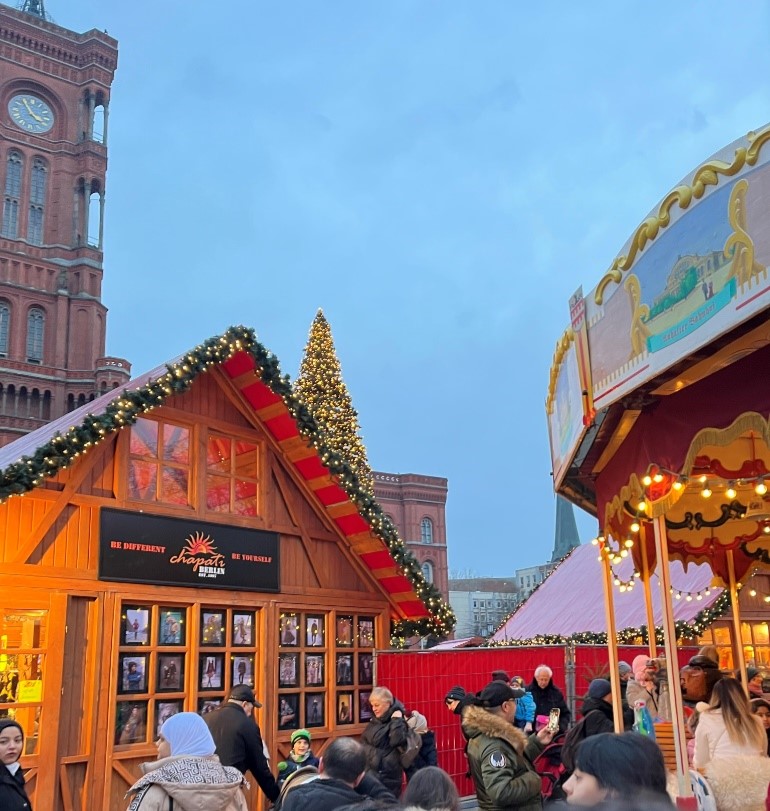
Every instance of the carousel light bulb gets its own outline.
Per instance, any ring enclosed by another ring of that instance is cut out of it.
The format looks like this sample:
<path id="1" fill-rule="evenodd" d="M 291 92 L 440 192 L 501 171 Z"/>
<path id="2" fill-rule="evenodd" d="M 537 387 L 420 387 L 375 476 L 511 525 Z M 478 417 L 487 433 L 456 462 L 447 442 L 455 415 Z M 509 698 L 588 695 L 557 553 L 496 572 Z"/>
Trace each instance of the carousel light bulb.
<path id="1" fill-rule="evenodd" d="M 613 582 L 616 586 L 620 586 L 621 582 L 621 580 L 620 579 L 616 577 Z"/>
<path id="2" fill-rule="evenodd" d="M 755 493 L 758 495 L 763 495 L 767 493 L 767 486 L 765 483 L 764 479 L 760 479 L 755 486 Z"/>
<path id="3" fill-rule="evenodd" d="M 662 474 L 658 472 L 653 477 L 653 481 L 656 483 L 660 483 L 662 482 L 664 478 L 663 474 Z"/>
<path id="4" fill-rule="evenodd" d="M 646 512 L 646 500 L 640 500 L 637 505 L 637 507 L 638 511 L 642 513 Z"/>
<path id="5" fill-rule="evenodd" d="M 726 497 L 730 499 L 734 499 L 738 493 L 731 482 L 725 492 Z"/>
<path id="6" fill-rule="evenodd" d="M 595 537 L 591 541 L 592 545 L 598 545 L 599 543 L 599 539 Z"/>
<path id="7" fill-rule="evenodd" d="M 684 483 L 680 480 L 682 479 L 677 479 L 673 482 L 672 486 L 674 490 L 679 491 L 683 489 L 684 485 Z"/>
<path id="8" fill-rule="evenodd" d="M 701 484 L 705 484 L 707 480 L 707 475 L 704 474 L 699 477 L 699 481 Z"/>
<path id="9" fill-rule="evenodd" d="M 677 592 L 675 595 L 675 597 L 678 601 L 679 600 L 683 597 L 682 596 L 681 592 Z"/>
<path id="10" fill-rule="evenodd" d="M 755 589 L 751 588 L 753 589 L 750 589 L 749 593 L 751 597 L 756 597 L 757 593 Z"/>
<path id="11" fill-rule="evenodd" d="M 766 523 L 765 524 L 763 527 L 763 533 L 768 534 L 770 534 L 770 525 Z"/>
<path id="12" fill-rule="evenodd" d="M 627 589 L 626 585 L 622 584 L 619 587 L 619 591 L 622 593 L 626 591 Z"/>
<path id="13" fill-rule="evenodd" d="M 634 541 L 630 538 L 629 538 L 625 540 L 624 544 L 627 549 L 629 549 L 633 547 L 634 543 Z"/>
<path id="14" fill-rule="evenodd" d="M 640 529 L 640 525 L 638 521 L 634 521 L 630 526 L 631 531 L 635 533 L 638 533 Z"/>
<path id="15" fill-rule="evenodd" d="M 704 498 L 708 498 L 712 495 L 712 491 L 709 487 L 704 487 L 701 492 L 701 496 Z"/>
<path id="16" fill-rule="evenodd" d="M 691 594 L 687 594 L 686 597 L 686 601 L 692 601 L 693 598 Z"/>
<path id="17" fill-rule="evenodd" d="M 624 558 L 628 556 L 628 550 L 626 549 L 622 549 L 620 553 L 620 555 L 623 559 Z"/>
<path id="18" fill-rule="evenodd" d="M 652 478 L 649 474 L 646 474 L 642 479 L 642 483 L 645 487 L 649 487 L 652 483 L 653 479 Z"/>
<path id="19" fill-rule="evenodd" d="M 768 595 L 764 597 L 764 601 L 767 603 L 770 603 L 770 595 Z"/>

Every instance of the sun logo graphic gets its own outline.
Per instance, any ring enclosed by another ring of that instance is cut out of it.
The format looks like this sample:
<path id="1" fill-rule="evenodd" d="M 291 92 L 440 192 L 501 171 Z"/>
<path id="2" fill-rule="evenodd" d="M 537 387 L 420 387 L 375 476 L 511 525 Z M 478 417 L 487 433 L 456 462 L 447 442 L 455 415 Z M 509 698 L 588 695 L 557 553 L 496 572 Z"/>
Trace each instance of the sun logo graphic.
<path id="1" fill-rule="evenodd" d="M 214 579 L 225 574 L 225 556 L 219 552 L 210 536 L 197 530 L 188 536 L 180 552 L 169 559 L 170 564 L 190 565 L 194 573 L 200 578 L 210 578 Z"/>
<path id="2" fill-rule="evenodd" d="M 202 532 L 194 532 L 189 535 L 185 542 L 182 552 L 192 555 L 207 554 L 216 554 L 217 551 L 212 540 L 209 535 L 206 535 Z"/>

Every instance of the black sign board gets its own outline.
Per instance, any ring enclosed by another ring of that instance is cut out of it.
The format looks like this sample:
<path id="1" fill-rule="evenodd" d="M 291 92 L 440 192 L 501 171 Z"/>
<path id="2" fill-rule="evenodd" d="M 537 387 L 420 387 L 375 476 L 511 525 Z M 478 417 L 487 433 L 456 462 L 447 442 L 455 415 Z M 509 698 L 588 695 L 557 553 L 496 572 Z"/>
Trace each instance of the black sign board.
<path id="1" fill-rule="evenodd" d="M 279 537 L 277 533 L 176 518 L 109 509 L 101 509 L 98 577 L 103 580 L 270 592 L 280 592 Z"/>

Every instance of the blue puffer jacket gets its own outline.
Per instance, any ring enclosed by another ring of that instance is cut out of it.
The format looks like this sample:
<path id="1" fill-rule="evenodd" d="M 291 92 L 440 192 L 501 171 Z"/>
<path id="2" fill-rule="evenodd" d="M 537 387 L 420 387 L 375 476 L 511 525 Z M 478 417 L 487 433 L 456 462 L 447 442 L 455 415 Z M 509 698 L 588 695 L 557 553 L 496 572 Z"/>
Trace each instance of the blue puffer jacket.
<path id="1" fill-rule="evenodd" d="M 515 723 L 517 727 L 523 727 L 528 722 L 534 724 L 536 707 L 535 702 L 530 692 L 528 690 L 523 697 L 517 700 L 517 705 L 515 719 Z"/>

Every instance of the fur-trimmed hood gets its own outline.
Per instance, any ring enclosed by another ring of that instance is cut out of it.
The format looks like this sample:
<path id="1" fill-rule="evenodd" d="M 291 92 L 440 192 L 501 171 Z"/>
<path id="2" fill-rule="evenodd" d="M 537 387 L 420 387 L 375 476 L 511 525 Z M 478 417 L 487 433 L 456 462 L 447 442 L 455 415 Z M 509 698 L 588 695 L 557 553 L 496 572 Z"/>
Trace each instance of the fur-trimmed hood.
<path id="1" fill-rule="evenodd" d="M 481 735 L 504 740 L 521 756 L 527 743 L 527 737 L 523 732 L 501 717 L 483 708 L 475 706 L 469 706 L 463 710 L 462 719 L 462 726 L 467 736 L 471 738 Z"/>

